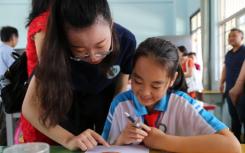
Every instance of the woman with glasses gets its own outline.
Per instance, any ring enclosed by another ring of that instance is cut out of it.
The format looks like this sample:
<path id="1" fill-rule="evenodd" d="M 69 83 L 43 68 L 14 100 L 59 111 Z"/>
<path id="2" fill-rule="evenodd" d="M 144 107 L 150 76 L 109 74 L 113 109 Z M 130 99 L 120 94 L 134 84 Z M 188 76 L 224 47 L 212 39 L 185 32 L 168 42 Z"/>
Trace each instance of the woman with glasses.
<path id="1" fill-rule="evenodd" d="M 80 148 L 83 150 L 91 149 L 99 143 L 108 146 L 104 139 L 100 136 L 103 130 L 104 125 L 111 102 L 114 96 L 126 90 L 127 88 L 128 75 L 132 70 L 132 57 L 134 53 L 136 44 L 134 35 L 129 31 L 123 27 L 113 22 L 108 4 L 106 0 L 54 0 L 51 4 L 50 15 L 43 45 L 40 56 L 40 62 L 37 66 L 36 72 L 29 86 L 22 108 L 22 126 L 24 142 L 46 142 L 52 145 L 56 142 L 71 150 L 76 150 Z M 47 136 L 45 139 L 43 135 Z"/>

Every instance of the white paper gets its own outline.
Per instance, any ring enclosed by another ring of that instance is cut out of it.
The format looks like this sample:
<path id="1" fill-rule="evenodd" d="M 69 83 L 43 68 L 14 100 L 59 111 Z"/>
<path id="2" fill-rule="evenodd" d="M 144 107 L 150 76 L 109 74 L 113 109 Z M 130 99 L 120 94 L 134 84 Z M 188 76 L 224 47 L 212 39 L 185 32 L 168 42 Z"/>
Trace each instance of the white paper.
<path id="1" fill-rule="evenodd" d="M 119 146 L 115 145 L 111 145 L 109 146 L 111 147 L 107 148 L 103 146 L 97 146 L 95 147 L 91 150 L 87 150 L 86 153 L 149 153 L 149 148 L 145 147 L 147 146 L 141 145 L 131 145 Z"/>

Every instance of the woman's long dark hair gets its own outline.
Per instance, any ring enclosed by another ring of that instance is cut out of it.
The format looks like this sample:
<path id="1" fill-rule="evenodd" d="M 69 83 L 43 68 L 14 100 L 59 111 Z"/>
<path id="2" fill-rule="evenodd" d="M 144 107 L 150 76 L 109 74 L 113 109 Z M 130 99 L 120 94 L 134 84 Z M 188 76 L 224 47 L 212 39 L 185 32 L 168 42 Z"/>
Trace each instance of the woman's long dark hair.
<path id="1" fill-rule="evenodd" d="M 37 66 L 36 79 L 36 90 L 37 96 L 41 106 L 40 113 L 40 123 L 48 128 L 53 127 L 60 123 L 64 119 L 66 118 L 66 115 L 71 105 L 73 99 L 73 95 L 70 87 L 71 79 L 70 81 L 69 52 L 68 41 L 65 33 L 68 28 L 72 28 L 77 29 L 89 27 L 93 25 L 101 15 L 106 23 L 108 23 L 109 28 L 111 24 L 111 13 L 108 4 L 106 0 L 53 0 L 51 6 L 51 10 L 46 33 L 43 47 L 41 51 L 41 55 L 40 62 Z M 112 67 L 117 56 L 119 51 L 119 47 L 118 38 L 115 32 L 113 30 L 113 44 L 114 42 L 113 52 L 112 52 L 104 58 L 100 64 L 100 69 L 102 74 L 106 75 L 108 73 L 113 74 L 110 68 Z M 49 120 L 49 124 L 45 124 L 47 120 Z"/>
<path id="2" fill-rule="evenodd" d="M 29 26 L 34 19 L 42 13 L 45 12 L 50 4 L 50 0 L 32 0 L 32 8 L 28 18 L 27 17 L 27 21 L 26 28 L 29 27 Z"/>
<path id="3" fill-rule="evenodd" d="M 168 74 L 168 77 L 172 79 L 173 77 L 174 79 L 175 72 L 178 72 L 178 75 L 172 87 L 171 86 L 172 91 L 179 91 L 187 92 L 187 86 L 183 72 L 181 67 L 179 63 L 179 55 L 177 47 L 169 41 L 160 38 L 154 37 L 147 39 L 140 44 L 135 53 L 133 61 L 134 65 L 133 64 L 133 68 L 139 57 L 144 56 L 154 58 L 154 60 L 160 67 L 164 67 Z"/>

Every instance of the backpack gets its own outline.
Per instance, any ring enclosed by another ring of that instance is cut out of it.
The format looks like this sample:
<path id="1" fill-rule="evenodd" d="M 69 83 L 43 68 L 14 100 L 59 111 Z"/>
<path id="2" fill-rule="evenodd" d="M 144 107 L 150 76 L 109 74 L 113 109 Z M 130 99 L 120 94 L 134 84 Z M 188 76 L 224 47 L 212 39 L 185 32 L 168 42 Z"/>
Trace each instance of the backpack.
<path id="1" fill-rule="evenodd" d="M 14 57 L 19 55 L 18 54 L 13 52 L 12 54 L 11 52 L 11 56 L 16 59 L 12 64 L 7 70 L 4 75 L 5 77 L 11 81 L 12 82 L 1 89 L 1 94 L 2 100 L 5 110 L 6 113 L 11 113 L 20 112 L 21 110 L 24 98 L 27 91 L 28 86 L 32 77 L 34 73 L 34 70 L 32 73 L 30 77 L 28 79 L 27 66 L 27 59 L 26 52 L 25 52 L 20 56 L 18 58 Z"/>

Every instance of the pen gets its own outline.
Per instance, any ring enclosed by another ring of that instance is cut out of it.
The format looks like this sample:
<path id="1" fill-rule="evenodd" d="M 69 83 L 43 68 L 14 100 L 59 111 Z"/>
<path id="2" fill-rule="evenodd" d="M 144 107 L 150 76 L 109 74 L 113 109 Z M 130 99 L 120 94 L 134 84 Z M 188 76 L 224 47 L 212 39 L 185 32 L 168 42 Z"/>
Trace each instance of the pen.
<path id="1" fill-rule="evenodd" d="M 126 111 L 125 113 L 128 119 L 134 123 L 134 125 L 140 129 L 143 129 L 138 122 L 136 122 Z"/>

